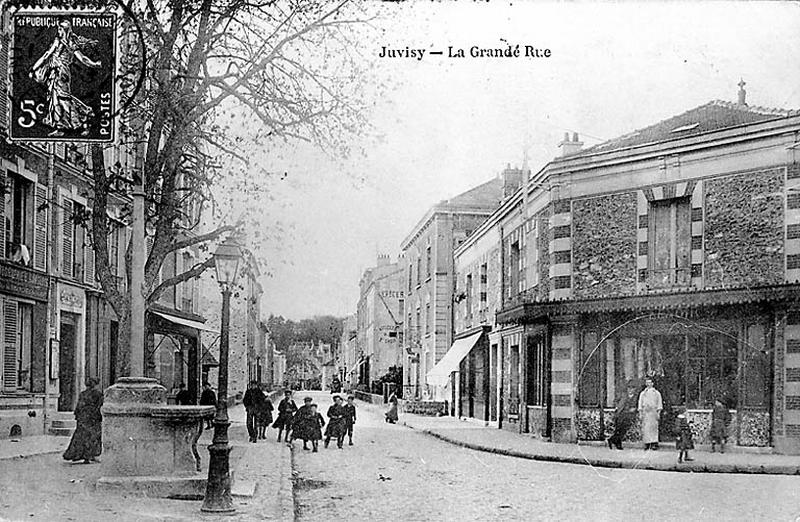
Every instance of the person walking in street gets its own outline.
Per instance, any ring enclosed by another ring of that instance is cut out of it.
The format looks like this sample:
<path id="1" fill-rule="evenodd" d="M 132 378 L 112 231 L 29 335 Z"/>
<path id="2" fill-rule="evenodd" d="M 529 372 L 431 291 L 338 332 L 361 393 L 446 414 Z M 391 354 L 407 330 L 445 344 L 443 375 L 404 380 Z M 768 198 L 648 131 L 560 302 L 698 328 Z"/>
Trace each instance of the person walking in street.
<path id="1" fill-rule="evenodd" d="M 689 457 L 689 450 L 694 449 L 691 426 L 686 416 L 686 412 L 685 408 L 682 408 L 676 419 L 676 421 L 674 430 L 676 438 L 676 448 L 679 453 L 678 459 L 678 463 L 695 460 Z"/>
<path id="2" fill-rule="evenodd" d="M 343 449 L 343 443 L 344 437 L 347 432 L 347 419 L 346 421 L 347 412 L 343 405 L 341 396 L 335 394 L 334 403 L 328 408 L 327 415 L 329 420 L 325 435 L 324 447 L 327 448 L 330 442 L 331 438 L 335 438 L 339 449 Z"/>
<path id="3" fill-rule="evenodd" d="M 720 452 L 724 453 L 728 435 L 727 432 L 731 417 L 728 408 L 719 400 L 715 400 L 715 404 L 712 412 L 711 439 L 711 453 L 715 452 L 717 443 L 720 445 Z"/>
<path id="4" fill-rule="evenodd" d="M 353 433 L 354 425 L 356 421 L 356 407 L 354 403 L 354 397 L 351 395 L 347 397 L 347 403 L 343 407 L 345 411 L 345 417 L 346 431 L 349 441 L 348 443 L 351 447 L 353 444 Z"/>
<path id="5" fill-rule="evenodd" d="M 102 453 L 102 419 L 101 408 L 103 404 L 103 394 L 98 388 L 99 380 L 90 377 L 86 382 L 87 389 L 80 393 L 77 405 L 74 412 L 77 425 L 68 447 L 62 456 L 66 460 L 76 462 L 81 460 L 85 463 L 96 461 L 96 457 Z"/>
<path id="6" fill-rule="evenodd" d="M 638 410 L 641 418 L 642 436 L 645 450 L 657 450 L 659 437 L 659 420 L 663 407 L 663 403 L 661 393 L 655 389 L 652 377 L 647 377 L 645 381 L 646 386 L 644 390 L 640 393 L 638 401 Z"/>
<path id="7" fill-rule="evenodd" d="M 250 442 L 253 443 L 257 442 L 257 416 L 265 399 L 256 381 L 251 381 L 243 398 L 243 404 L 246 410 L 246 424 Z"/>
<path id="8" fill-rule="evenodd" d="M 274 409 L 273 405 L 264 390 L 265 386 L 262 383 L 261 388 L 263 399 L 260 405 L 260 407 L 257 413 L 258 439 L 264 440 L 265 438 L 266 428 L 273 422 L 273 415 L 272 413 Z"/>
<path id="9" fill-rule="evenodd" d="M 614 431 L 612 435 L 608 440 L 609 450 L 614 448 L 622 450 L 622 442 L 625 436 L 635 421 L 637 413 L 638 402 L 635 388 L 631 382 L 627 387 L 627 394 L 620 399 L 616 406 L 614 417 Z"/>
<path id="10" fill-rule="evenodd" d="M 299 408 L 292 419 L 292 429 L 290 443 L 297 439 L 303 439 L 303 449 L 308 451 L 308 442 L 311 441 L 316 452 L 318 441 L 322 439 L 322 433 L 321 428 L 325 423 L 318 411 L 316 406 L 310 397 L 304 397 L 304 405 Z"/>
<path id="11" fill-rule="evenodd" d="M 280 442 L 282 434 L 285 430 L 285 436 L 284 441 L 289 443 L 290 437 L 290 431 L 292 428 L 292 420 L 298 409 L 292 398 L 292 391 L 288 389 L 284 393 L 284 397 L 278 405 L 278 412 L 276 420 L 273 424 L 274 428 L 278 429 L 278 434 L 277 441 Z"/>
<path id="12" fill-rule="evenodd" d="M 195 405 L 195 400 L 191 393 L 186 389 L 185 383 L 180 383 L 179 387 L 179 391 L 176 396 L 176 404 L 181 405 Z"/>
<path id="13" fill-rule="evenodd" d="M 203 390 L 201 394 L 200 401 L 200 405 L 209 406 L 216 406 L 217 398 L 216 400 L 216 395 L 208 381 L 203 383 Z M 205 420 L 206 424 L 206 429 L 211 429 L 213 426 L 212 418 L 208 418 Z"/>
<path id="14" fill-rule="evenodd" d="M 394 424 L 399 420 L 398 411 L 398 400 L 394 391 L 390 396 L 388 400 L 390 405 L 389 409 L 385 414 L 385 421 L 389 423 Z"/>

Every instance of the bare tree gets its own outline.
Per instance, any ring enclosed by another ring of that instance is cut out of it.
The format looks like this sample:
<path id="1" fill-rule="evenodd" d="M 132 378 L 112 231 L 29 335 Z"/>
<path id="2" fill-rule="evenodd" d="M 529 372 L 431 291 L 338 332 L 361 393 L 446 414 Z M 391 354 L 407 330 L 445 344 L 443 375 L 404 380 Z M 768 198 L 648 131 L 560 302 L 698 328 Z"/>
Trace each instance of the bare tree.
<path id="1" fill-rule="evenodd" d="M 149 0 L 129 5 L 138 17 L 138 24 L 126 23 L 123 33 L 121 82 L 123 92 L 129 92 L 142 70 L 146 76 L 145 86 L 122 117 L 122 145 L 133 149 L 140 162 L 146 197 L 146 235 L 150 246 L 145 268 L 144 296 L 150 306 L 169 288 L 196 277 L 214 265 L 210 246 L 243 227 L 241 216 L 221 211 L 215 198 L 221 187 L 238 190 L 233 178 L 247 181 L 250 194 L 238 194 L 239 198 L 256 197 L 270 174 L 247 162 L 250 152 L 268 148 L 274 141 L 295 139 L 313 142 L 337 153 L 348 154 L 348 137 L 364 130 L 364 70 L 355 41 L 360 39 L 359 31 L 372 31 L 370 20 L 360 4 L 346 0 L 333 3 L 319 0 Z M 91 233 L 96 254 L 97 275 L 106 297 L 120 319 L 120 351 L 118 375 L 129 375 L 130 283 L 121 290 L 115 275 L 111 272 L 107 244 L 109 220 L 96 217 L 105 216 L 112 204 L 109 198 L 120 179 L 132 177 L 121 165 L 107 165 L 103 147 L 93 146 L 91 155 L 94 195 Z M 165 280 L 158 279 L 165 257 L 182 249 L 198 247 L 206 254 L 192 267 Z M 198 217 L 211 215 L 214 210 L 214 225 L 198 232 Z M 132 249 L 147 247 L 129 243 L 125 255 L 129 262 Z"/>

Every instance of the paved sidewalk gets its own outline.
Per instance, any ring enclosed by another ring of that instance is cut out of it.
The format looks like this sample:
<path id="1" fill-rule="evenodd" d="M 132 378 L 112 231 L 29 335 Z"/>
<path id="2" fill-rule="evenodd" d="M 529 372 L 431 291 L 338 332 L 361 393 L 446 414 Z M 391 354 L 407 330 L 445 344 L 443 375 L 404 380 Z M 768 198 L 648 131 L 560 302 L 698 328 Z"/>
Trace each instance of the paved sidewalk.
<path id="1" fill-rule="evenodd" d="M 272 429 L 267 430 L 267 439 L 254 444 L 247 442 L 244 411 L 240 404 L 230 409 L 231 470 L 236 474 L 232 490 L 236 513 L 232 516 L 219 517 L 200 514 L 201 501 L 148 498 L 138 494 L 122 495 L 100 494 L 95 491 L 94 484 L 101 474 L 99 465 L 77 465 L 63 461 L 61 454 L 71 438 L 50 436 L 20 438 L 18 442 L 0 441 L 0 488 L 0 520 L 19 520 L 23 519 L 96 521 L 119 520 L 124 522 L 163 521 L 223 520 L 227 521 L 272 520 L 294 520 L 294 502 L 292 486 L 291 451 L 286 445 L 275 441 L 276 431 Z M 210 457 L 207 448 L 211 441 L 213 431 L 205 431 L 198 443 L 203 469 L 206 473 Z"/>
<path id="2" fill-rule="evenodd" d="M 0 461 L 9 459 L 24 458 L 36 455 L 55 453 L 61 453 L 66 450 L 70 440 L 69 436 L 38 435 L 36 436 L 28 436 L 11 439 L 0 439 Z"/>
<path id="3" fill-rule="evenodd" d="M 544 442 L 525 435 L 483 426 L 483 423 L 456 419 L 452 417 L 430 417 L 401 413 L 399 422 L 408 427 L 452 444 L 476 450 L 533 460 L 567 463 L 601 467 L 687 472 L 800 475 L 800 456 L 791 456 L 742 452 L 711 453 L 706 451 L 692 451 L 693 462 L 678 464 L 674 444 L 662 443 L 659 451 L 645 451 L 638 445 L 627 444 L 624 451 L 610 450 L 605 446 L 599 446 L 594 442 L 570 444 Z M 359 408 L 382 408 L 382 406 L 359 402 Z"/>

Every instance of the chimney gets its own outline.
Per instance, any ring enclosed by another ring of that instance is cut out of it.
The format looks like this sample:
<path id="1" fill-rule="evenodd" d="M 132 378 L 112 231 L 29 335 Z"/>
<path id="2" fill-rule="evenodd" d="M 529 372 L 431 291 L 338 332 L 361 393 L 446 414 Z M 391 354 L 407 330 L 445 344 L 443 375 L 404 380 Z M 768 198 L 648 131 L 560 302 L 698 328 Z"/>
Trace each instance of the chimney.
<path id="1" fill-rule="evenodd" d="M 738 95 L 738 105 L 743 106 L 747 106 L 746 99 L 746 90 L 743 88 L 746 84 L 742 78 L 738 84 L 739 88 Z"/>
<path id="2" fill-rule="evenodd" d="M 574 154 L 578 152 L 582 149 L 583 143 L 579 141 L 578 133 L 573 133 L 572 140 L 570 140 L 569 133 L 565 131 L 564 136 L 564 140 L 558 145 L 561 149 L 561 157 L 562 157 Z"/>
<path id="3" fill-rule="evenodd" d="M 386 266 L 390 264 L 390 256 L 387 254 L 378 254 L 377 259 L 377 266 L 379 267 Z"/>
<path id="4" fill-rule="evenodd" d="M 523 171 L 517 167 L 512 168 L 508 163 L 506 169 L 501 173 L 502 181 L 502 198 L 505 200 L 516 192 L 523 182 Z"/>

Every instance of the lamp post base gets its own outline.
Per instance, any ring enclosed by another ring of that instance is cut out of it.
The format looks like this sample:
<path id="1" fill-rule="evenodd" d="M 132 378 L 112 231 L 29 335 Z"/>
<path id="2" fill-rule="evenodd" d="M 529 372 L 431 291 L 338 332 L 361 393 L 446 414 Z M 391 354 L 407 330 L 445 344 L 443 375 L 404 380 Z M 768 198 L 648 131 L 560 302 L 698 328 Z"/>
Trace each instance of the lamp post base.
<path id="1" fill-rule="evenodd" d="M 208 447 L 210 455 L 208 477 L 206 491 L 201 511 L 205 513 L 228 514 L 235 512 L 232 500 L 229 456 L 232 449 L 228 443 L 227 431 L 230 422 L 226 420 L 214 420 L 215 432 L 212 444 Z"/>

